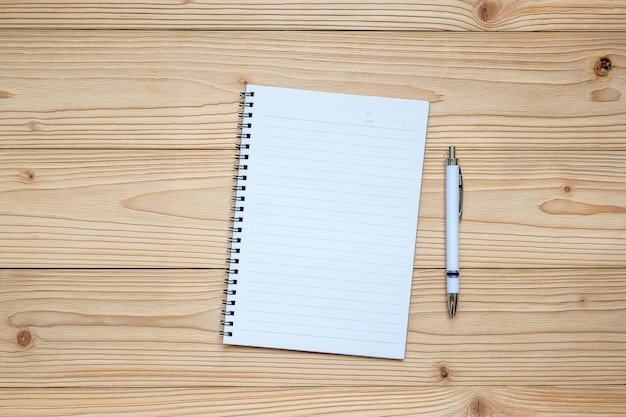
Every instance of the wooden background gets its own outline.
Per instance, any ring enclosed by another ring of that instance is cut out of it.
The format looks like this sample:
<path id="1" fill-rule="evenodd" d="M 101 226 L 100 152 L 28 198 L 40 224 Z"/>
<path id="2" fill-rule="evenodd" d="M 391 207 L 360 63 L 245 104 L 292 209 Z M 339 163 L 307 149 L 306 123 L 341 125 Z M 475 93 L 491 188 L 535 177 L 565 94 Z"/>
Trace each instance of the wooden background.
<path id="1" fill-rule="evenodd" d="M 626 1 L 544 0 L 300 1 L 106 1 L 0 1 L 0 415 L 279 416 L 626 416 Z M 225 346 L 218 335 L 227 243 L 239 93 L 246 82 L 287 87 L 421 99 L 431 102 L 406 361 L 399 361 Z M 461 231 L 462 291 L 458 316 L 450 321 L 445 308 L 443 195 L 445 150 L 456 144 L 465 179 L 465 208 Z"/>

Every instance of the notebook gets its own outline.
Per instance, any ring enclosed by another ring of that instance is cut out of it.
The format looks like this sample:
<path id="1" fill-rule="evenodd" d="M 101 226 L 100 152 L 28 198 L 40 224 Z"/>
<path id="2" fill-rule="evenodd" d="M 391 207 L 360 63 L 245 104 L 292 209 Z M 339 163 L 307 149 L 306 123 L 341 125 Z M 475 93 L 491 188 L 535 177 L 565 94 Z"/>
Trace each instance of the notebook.
<path id="1" fill-rule="evenodd" d="M 241 127 L 234 211 L 223 325 L 223 343 L 227 344 L 400 359 L 405 356 L 415 246 L 429 104 L 425 101 L 320 92 L 248 84 L 242 96 Z"/>

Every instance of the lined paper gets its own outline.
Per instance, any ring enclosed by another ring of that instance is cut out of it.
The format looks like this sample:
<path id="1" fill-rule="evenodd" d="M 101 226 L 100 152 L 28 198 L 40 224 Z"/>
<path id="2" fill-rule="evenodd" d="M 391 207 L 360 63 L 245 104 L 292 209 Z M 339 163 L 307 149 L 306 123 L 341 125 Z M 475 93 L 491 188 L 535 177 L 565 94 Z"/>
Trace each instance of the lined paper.
<path id="1" fill-rule="evenodd" d="M 233 249 L 237 252 L 230 276 L 237 283 L 229 285 L 229 302 L 235 303 L 224 343 L 264 347 L 403 359 L 405 351 L 428 110 L 428 103 L 424 101 L 340 94 L 248 85 L 251 116 L 244 119 L 243 154 L 240 185 L 246 187 L 237 194 L 242 210 L 235 213 L 241 220 L 235 224 Z"/>

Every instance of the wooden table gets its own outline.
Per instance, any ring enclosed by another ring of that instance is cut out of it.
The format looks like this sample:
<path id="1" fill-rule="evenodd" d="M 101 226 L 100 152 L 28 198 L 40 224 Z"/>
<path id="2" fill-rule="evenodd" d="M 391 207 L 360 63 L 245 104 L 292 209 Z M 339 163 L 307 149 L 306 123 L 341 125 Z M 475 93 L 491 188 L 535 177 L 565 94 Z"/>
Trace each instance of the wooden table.
<path id="1" fill-rule="evenodd" d="M 626 1 L 532 0 L 312 1 L 272 2 L 264 0 L 225 1 L 107 2 L 35 0 L 0 4 L 0 415 L 228 415 L 308 416 L 312 415 L 401 416 L 625 416 L 626 404 Z M 431 104 L 406 360 L 402 361 L 224 346 L 218 335 L 232 191 L 239 92 L 247 83 L 430 100 Z M 447 146 L 456 144 L 465 179 L 465 206 L 461 232 L 462 291 L 458 316 L 451 321 L 446 314 L 444 281 L 443 166 Z"/>

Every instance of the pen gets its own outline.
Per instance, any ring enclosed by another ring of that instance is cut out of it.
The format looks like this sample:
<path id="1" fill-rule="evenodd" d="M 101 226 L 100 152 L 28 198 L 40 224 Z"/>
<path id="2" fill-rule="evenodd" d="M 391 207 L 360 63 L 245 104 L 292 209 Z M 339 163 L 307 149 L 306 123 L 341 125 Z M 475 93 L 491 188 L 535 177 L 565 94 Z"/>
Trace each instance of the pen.
<path id="1" fill-rule="evenodd" d="M 457 309 L 460 286 L 459 269 L 459 225 L 462 213 L 463 188 L 462 173 L 456 157 L 455 147 L 450 145 L 446 166 L 446 194 L 445 198 L 446 210 L 445 218 L 446 226 L 446 281 L 448 310 L 451 317 L 455 316 Z"/>

